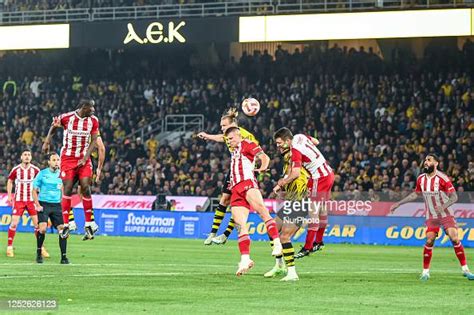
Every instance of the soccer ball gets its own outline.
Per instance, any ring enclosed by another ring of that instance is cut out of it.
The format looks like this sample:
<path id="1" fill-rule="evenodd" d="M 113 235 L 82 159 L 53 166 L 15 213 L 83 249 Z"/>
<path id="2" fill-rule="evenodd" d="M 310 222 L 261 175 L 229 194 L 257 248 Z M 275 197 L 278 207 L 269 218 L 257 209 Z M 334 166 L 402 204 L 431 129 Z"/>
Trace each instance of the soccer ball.
<path id="1" fill-rule="evenodd" d="M 242 103 L 242 110 L 244 113 L 246 115 L 251 117 L 256 115 L 259 111 L 260 109 L 260 105 L 259 101 L 253 98 L 246 98 Z"/>

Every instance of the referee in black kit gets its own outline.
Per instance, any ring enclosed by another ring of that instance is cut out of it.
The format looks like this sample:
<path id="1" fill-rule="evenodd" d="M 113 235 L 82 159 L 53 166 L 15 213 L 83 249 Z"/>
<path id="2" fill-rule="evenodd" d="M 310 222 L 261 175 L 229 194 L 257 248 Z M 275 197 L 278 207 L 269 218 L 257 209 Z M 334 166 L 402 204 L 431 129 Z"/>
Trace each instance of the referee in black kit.
<path id="1" fill-rule="evenodd" d="M 59 169 L 60 161 L 59 155 L 56 153 L 49 154 L 48 167 L 40 171 L 33 182 L 33 197 L 38 213 L 39 230 L 37 236 L 37 252 L 36 263 L 43 263 L 43 258 L 41 253 L 41 249 L 44 242 L 49 219 L 51 219 L 51 223 L 58 231 L 62 231 L 63 227 L 63 221 L 61 205 L 62 193 L 62 182 Z M 61 252 L 61 264 L 70 264 L 66 255 L 67 243 L 67 239 L 64 239 L 59 236 L 59 244 Z"/>

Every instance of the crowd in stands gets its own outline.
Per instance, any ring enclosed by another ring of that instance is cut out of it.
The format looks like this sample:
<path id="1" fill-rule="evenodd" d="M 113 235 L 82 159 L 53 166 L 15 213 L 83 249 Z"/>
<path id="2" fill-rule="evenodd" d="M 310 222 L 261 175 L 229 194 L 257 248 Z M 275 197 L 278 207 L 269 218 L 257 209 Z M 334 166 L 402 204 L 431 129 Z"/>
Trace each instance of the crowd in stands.
<path id="1" fill-rule="evenodd" d="M 319 138 L 320 148 L 336 172 L 334 197 L 341 191 L 368 192 L 373 200 L 378 200 L 380 192 L 389 192 L 389 198 L 394 199 L 413 190 L 425 153 L 436 152 L 441 156 L 440 169 L 450 175 L 458 191 L 472 191 L 474 180 L 473 138 L 474 132 L 472 43 L 467 42 L 462 51 L 428 49 L 425 58 L 419 62 L 410 54 L 395 51 L 388 61 L 384 61 L 370 49 L 348 49 L 335 46 L 326 50 L 314 46 L 290 53 L 280 47 L 272 57 L 266 52 L 245 53 L 239 61 L 231 59 L 214 66 L 199 67 L 192 57 L 185 65 L 180 58 L 181 68 L 171 60 L 162 61 L 157 58 L 131 58 L 125 54 L 109 58 L 105 52 L 92 52 L 88 55 L 89 65 L 60 62 L 55 68 L 34 54 L 6 54 L 0 61 L 0 188 L 3 192 L 9 170 L 18 163 L 21 149 L 27 146 L 33 148 L 35 164 L 44 164 L 44 157 L 40 152 L 42 139 L 46 134 L 53 115 L 73 110 L 82 95 L 96 99 L 101 135 L 108 151 L 103 176 L 93 190 L 98 194 L 145 194 L 192 195 L 218 197 L 231 158 L 224 145 L 193 138 L 182 139 L 173 147 L 165 141 L 160 143 L 151 135 L 144 139 L 129 135 L 142 126 L 171 114 L 201 113 L 206 117 L 205 130 L 210 133 L 219 133 L 220 116 L 229 106 L 238 106 L 244 97 L 255 97 L 262 103 L 261 112 L 254 118 L 241 117 L 240 124 L 254 134 L 272 160 L 268 173 L 259 175 L 260 187 L 267 198 L 281 174 L 282 164 L 272 139 L 272 132 L 285 125 L 297 133 L 306 133 Z M 61 140 L 59 132 L 55 139 L 55 150 L 60 148 Z"/>
<path id="2" fill-rule="evenodd" d="M 206 3 L 233 2 L 238 2 L 242 0 L 161 0 L 157 1 L 151 0 L 0 0 L 0 11 L 13 12 L 41 10 L 60 10 L 69 9 L 114 7 L 137 6 L 166 5 Z M 352 1 L 349 5 L 349 1 L 342 0 L 334 1 L 327 1 L 301 0 L 272 0 L 273 5 L 295 5 L 301 2 L 304 6 L 303 9 L 310 9 L 348 10 L 354 8 L 379 9 L 384 6 L 382 2 L 358 1 Z M 401 9 L 406 9 L 420 5 L 447 5 L 452 4 L 456 6 L 468 5 L 470 3 L 453 0 L 407 0 L 409 1 L 400 0 L 398 3 Z M 259 11 L 272 14 L 272 10 L 266 10 L 266 6 L 262 6 Z M 392 9 L 398 4 L 394 2 L 388 4 Z M 296 7 L 289 7 L 294 9 Z"/>
<path id="3" fill-rule="evenodd" d="M 0 0 L 0 11 L 14 12 L 23 11 L 46 10 L 62 10 L 66 9 L 93 8 L 115 7 L 134 6 L 157 5 L 180 4 L 187 4 L 207 2 L 222 2 L 224 1 L 208 0 L 162 0 L 158 1 L 148 0 Z"/>

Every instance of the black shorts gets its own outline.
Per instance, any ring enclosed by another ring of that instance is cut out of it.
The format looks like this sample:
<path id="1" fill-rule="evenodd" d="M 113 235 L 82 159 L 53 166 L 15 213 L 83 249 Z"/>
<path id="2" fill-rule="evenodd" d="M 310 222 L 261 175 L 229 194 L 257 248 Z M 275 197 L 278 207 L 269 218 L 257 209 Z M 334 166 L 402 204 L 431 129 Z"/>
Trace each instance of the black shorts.
<path id="1" fill-rule="evenodd" d="M 224 184 L 221 191 L 222 194 L 231 194 L 231 190 L 229 189 L 230 183 L 230 169 L 229 171 L 226 175 L 224 180 Z"/>
<path id="2" fill-rule="evenodd" d="M 41 202 L 40 200 L 40 204 L 43 208 L 43 211 L 38 212 L 38 222 L 41 223 L 47 223 L 49 218 L 50 219 L 53 226 L 56 227 L 63 224 L 63 220 L 62 213 L 61 203 L 53 203 Z"/>

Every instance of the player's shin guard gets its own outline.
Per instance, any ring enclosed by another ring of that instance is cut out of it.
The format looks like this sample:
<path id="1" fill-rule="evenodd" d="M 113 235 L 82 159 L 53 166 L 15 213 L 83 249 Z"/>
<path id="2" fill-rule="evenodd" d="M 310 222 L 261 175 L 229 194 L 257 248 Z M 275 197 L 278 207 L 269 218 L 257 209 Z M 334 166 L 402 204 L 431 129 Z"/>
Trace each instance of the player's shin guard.
<path id="1" fill-rule="evenodd" d="M 16 227 L 14 228 L 10 227 L 8 231 L 8 237 L 7 246 L 13 246 L 13 242 L 15 237 L 16 231 Z"/>
<path id="2" fill-rule="evenodd" d="M 41 233 L 38 231 L 36 235 L 37 239 L 37 255 L 41 255 L 42 251 L 42 249 L 44 242 L 45 238 L 45 234 Z"/>
<path id="3" fill-rule="evenodd" d="M 313 248 L 313 244 L 315 240 L 318 229 L 318 224 L 314 223 L 310 223 L 312 224 L 309 224 L 307 233 L 304 247 L 306 250 L 310 250 Z"/>
<path id="4" fill-rule="evenodd" d="M 226 211 L 227 207 L 221 204 L 219 204 L 215 211 L 211 232 L 212 233 L 216 234 L 224 218 Z"/>
<path id="5" fill-rule="evenodd" d="M 289 267 L 291 267 L 295 265 L 294 256 L 294 252 L 295 254 L 294 248 L 291 242 L 287 242 L 282 244 L 283 250 L 283 254 L 286 266 Z"/>
<path id="6" fill-rule="evenodd" d="M 63 238 L 60 235 L 59 237 L 59 244 L 61 253 L 61 257 L 62 259 L 66 258 L 67 246 L 67 239 Z"/>
<path id="7" fill-rule="evenodd" d="M 430 264 L 432 256 L 433 247 L 430 247 L 426 245 L 424 246 L 423 255 L 423 269 L 428 269 L 430 268 Z"/>
<path id="8" fill-rule="evenodd" d="M 275 219 L 270 219 L 265 222 L 265 227 L 266 225 L 267 232 L 271 240 L 274 240 L 279 239 L 279 235 L 276 223 L 274 220 Z"/>
<path id="9" fill-rule="evenodd" d="M 248 234 L 244 234 L 239 236 L 238 241 L 239 250 L 242 256 L 243 255 L 249 255 L 250 251 L 250 244 L 251 242 Z"/>
<path id="10" fill-rule="evenodd" d="M 70 196 L 65 196 L 63 195 L 61 204 L 63 220 L 64 224 L 69 224 L 69 212 L 71 208 L 72 197 Z"/>
<path id="11" fill-rule="evenodd" d="M 92 199 L 90 196 L 89 198 L 83 197 L 82 200 L 83 205 L 84 209 L 85 218 L 85 222 L 90 222 L 94 221 L 93 214 L 92 203 Z"/>
<path id="12" fill-rule="evenodd" d="M 467 262 L 465 254 L 464 248 L 461 242 L 459 242 L 456 244 L 453 243 L 455 253 L 459 261 L 461 266 L 463 266 L 467 265 Z"/>
<path id="13" fill-rule="evenodd" d="M 319 226 L 316 235 L 316 243 L 322 243 L 326 227 L 327 227 L 328 221 L 328 216 L 326 215 L 321 215 L 319 218 Z"/>
<path id="14" fill-rule="evenodd" d="M 235 222 L 234 222 L 233 218 L 231 218 L 225 231 L 224 234 L 227 237 L 229 237 L 233 230 L 234 230 L 235 226 Z"/>

